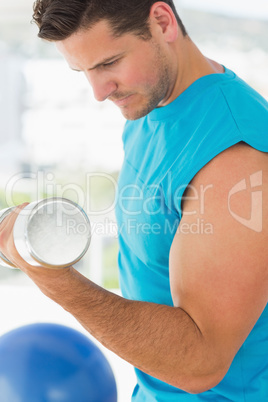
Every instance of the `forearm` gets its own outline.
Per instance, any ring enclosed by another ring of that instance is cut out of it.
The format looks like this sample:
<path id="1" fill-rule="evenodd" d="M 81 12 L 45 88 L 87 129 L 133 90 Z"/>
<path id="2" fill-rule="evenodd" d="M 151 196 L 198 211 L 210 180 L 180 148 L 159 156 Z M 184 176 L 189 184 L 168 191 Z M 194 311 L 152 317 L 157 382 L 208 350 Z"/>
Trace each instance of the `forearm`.
<path id="1" fill-rule="evenodd" d="M 65 271 L 65 275 L 60 275 L 58 280 L 50 280 L 49 275 L 29 274 L 44 293 L 73 315 L 89 332 L 105 346 L 130 363 L 141 370 L 170 384 L 190 392 L 195 392 L 204 387 L 214 378 L 215 370 L 212 364 L 208 364 L 208 355 L 206 343 L 202 335 L 194 322 L 188 314 L 181 309 L 150 303 L 127 300 L 103 289 L 93 283 L 73 269 Z"/>

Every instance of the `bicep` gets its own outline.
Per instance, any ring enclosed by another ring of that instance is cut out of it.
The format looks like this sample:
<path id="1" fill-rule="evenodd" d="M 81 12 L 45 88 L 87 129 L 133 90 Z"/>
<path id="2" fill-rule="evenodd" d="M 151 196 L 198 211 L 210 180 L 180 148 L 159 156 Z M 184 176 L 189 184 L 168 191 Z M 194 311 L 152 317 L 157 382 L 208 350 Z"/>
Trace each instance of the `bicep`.
<path id="1" fill-rule="evenodd" d="M 205 168 L 194 179 L 192 184 L 199 193 L 200 197 L 188 198 L 185 203 L 184 212 L 178 231 L 174 238 L 170 253 L 170 278 L 171 288 L 174 305 L 183 309 L 191 316 L 208 342 L 221 353 L 226 354 L 226 359 L 230 362 L 253 327 L 267 303 L 268 287 L 268 276 L 267 272 L 268 260 L 267 246 L 268 236 L 268 177 L 267 160 L 260 155 L 259 161 L 253 159 L 253 163 L 246 162 L 241 170 L 241 165 L 234 160 L 233 153 L 243 158 L 244 150 L 238 147 L 227 152 Z M 254 208 L 258 208 L 262 215 L 262 230 L 257 232 L 246 223 L 251 221 L 252 213 L 252 192 L 250 186 L 250 175 L 258 170 L 262 172 L 261 198 L 254 203 Z M 245 177 L 248 184 L 247 190 L 238 192 L 230 199 L 234 186 L 241 181 Z M 204 199 L 201 200 L 200 186 L 211 186 Z M 236 220 L 235 217 L 244 217 L 244 220 Z"/>

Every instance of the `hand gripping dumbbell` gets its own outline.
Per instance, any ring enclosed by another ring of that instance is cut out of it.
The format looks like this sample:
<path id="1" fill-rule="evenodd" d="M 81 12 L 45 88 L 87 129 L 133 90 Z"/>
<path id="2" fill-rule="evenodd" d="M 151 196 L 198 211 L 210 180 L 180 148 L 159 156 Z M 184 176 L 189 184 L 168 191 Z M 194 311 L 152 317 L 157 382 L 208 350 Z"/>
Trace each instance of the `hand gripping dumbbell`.
<path id="1" fill-rule="evenodd" d="M 89 246 L 91 237 L 90 222 L 84 210 L 77 204 L 65 198 L 49 198 L 43 200 L 30 203 L 18 213 L 13 229 L 13 234 L 15 246 L 21 257 L 28 263 L 35 266 L 43 266 L 51 268 L 64 268 L 72 265 L 79 261 L 85 254 Z M 0 265 L 16 268 L 0 251 Z M 14 208 L 14 206 L 0 211 L 0 224 Z"/>

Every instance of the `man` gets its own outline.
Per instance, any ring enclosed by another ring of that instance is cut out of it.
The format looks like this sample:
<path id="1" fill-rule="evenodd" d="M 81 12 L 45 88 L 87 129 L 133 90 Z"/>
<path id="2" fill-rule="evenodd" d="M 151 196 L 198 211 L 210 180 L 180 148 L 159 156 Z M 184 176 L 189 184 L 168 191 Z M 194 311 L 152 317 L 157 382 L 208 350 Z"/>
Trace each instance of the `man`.
<path id="1" fill-rule="evenodd" d="M 12 232 L 17 213 L 10 214 L 1 225 L 0 243 L 2 252 L 30 277 L 45 294 L 71 313 L 94 336 L 107 347 L 135 366 L 138 382 L 133 394 L 133 401 L 265 401 L 268 396 L 268 336 L 267 332 L 268 256 L 267 250 L 268 230 L 268 110 L 266 101 L 229 70 L 202 55 L 189 37 L 171 1 L 134 0 L 130 2 L 101 0 L 74 1 L 66 0 L 40 0 L 35 3 L 34 18 L 38 25 L 40 38 L 54 42 L 72 69 L 84 72 L 98 101 L 109 99 L 119 106 L 127 121 L 123 137 L 125 158 L 118 184 L 118 197 L 116 211 L 120 232 L 119 270 L 123 298 L 108 292 L 81 275 L 72 267 L 62 270 L 31 267 L 22 260 L 14 247 Z"/>

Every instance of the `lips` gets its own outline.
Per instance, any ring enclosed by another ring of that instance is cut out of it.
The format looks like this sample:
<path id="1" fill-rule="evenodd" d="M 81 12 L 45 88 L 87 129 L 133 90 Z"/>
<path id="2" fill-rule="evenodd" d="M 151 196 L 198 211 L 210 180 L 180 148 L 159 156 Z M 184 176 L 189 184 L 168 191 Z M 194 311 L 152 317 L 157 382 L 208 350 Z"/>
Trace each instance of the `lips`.
<path id="1" fill-rule="evenodd" d="M 129 95 L 119 99 L 109 99 L 112 101 L 118 106 L 120 107 L 124 106 L 128 103 L 130 99 L 133 95 L 131 95 L 133 94 Z"/>

